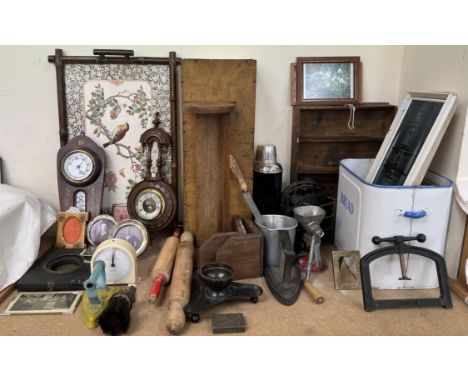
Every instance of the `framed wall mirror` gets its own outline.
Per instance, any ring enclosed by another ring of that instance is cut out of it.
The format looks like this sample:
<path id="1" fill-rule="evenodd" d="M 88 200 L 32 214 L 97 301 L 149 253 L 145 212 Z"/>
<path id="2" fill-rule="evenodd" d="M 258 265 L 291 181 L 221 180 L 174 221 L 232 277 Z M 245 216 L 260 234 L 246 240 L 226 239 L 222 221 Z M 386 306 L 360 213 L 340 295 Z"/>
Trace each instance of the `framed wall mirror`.
<path id="1" fill-rule="evenodd" d="M 455 111 L 457 96 L 453 93 L 434 93 L 408 92 L 401 103 L 394 120 L 370 169 L 366 178 L 366 182 L 388 186 L 415 186 L 420 185 L 424 177 Z"/>

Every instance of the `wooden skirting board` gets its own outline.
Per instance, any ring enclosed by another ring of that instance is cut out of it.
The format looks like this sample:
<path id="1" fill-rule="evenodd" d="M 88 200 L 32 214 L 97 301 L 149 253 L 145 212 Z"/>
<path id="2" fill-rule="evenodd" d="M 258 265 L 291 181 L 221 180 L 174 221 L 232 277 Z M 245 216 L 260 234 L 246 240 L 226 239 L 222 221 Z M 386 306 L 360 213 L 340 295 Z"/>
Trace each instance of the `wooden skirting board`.
<path id="1" fill-rule="evenodd" d="M 252 188 L 254 140 L 256 83 L 256 60 L 206 60 L 188 59 L 181 62 L 182 98 L 184 110 L 183 115 L 184 181 L 184 228 L 194 233 L 197 248 L 199 247 L 215 233 L 231 231 L 233 215 L 250 216 L 250 211 L 245 202 L 236 180 L 229 171 L 228 156 L 230 152 L 236 158 L 250 188 Z"/>

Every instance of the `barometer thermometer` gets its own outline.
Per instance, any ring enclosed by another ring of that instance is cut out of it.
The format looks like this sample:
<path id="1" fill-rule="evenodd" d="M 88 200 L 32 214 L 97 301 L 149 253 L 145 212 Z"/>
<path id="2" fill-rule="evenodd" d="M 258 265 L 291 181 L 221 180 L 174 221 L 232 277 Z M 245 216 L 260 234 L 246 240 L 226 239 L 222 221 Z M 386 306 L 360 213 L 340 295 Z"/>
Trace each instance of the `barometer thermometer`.
<path id="1" fill-rule="evenodd" d="M 81 212 L 89 212 L 92 219 L 100 214 L 104 183 L 105 154 L 103 148 L 98 145 L 91 139 L 83 134 L 72 139 L 58 151 L 57 158 L 57 169 L 60 204 L 60 210 L 65 211 L 72 207 L 76 207 Z"/>

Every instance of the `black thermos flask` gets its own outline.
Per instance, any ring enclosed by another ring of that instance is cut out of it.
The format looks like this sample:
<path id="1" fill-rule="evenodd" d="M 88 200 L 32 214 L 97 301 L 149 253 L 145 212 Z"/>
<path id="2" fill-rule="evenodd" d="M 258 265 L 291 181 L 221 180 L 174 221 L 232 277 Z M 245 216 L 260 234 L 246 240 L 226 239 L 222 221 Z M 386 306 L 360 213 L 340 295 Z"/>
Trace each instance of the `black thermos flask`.
<path id="1" fill-rule="evenodd" d="M 282 178 L 282 167 L 276 160 L 276 149 L 275 145 L 269 144 L 257 146 L 254 165 L 253 184 L 253 198 L 261 214 L 280 214 Z"/>

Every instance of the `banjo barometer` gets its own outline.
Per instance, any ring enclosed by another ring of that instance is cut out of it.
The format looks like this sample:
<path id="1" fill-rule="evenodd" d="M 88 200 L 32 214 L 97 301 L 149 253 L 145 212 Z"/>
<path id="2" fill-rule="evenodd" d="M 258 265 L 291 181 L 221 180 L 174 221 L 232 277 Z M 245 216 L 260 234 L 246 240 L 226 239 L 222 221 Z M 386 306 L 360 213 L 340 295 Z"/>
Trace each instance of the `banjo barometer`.
<path id="1" fill-rule="evenodd" d="M 163 163 L 162 153 L 171 145 L 171 137 L 163 130 L 158 127 L 160 123 L 158 112 L 153 123 L 155 127 L 147 130 L 141 136 L 140 141 L 146 156 L 146 172 L 144 180 L 135 185 L 128 196 L 127 205 L 128 212 L 131 217 L 137 219 L 146 226 L 150 234 L 167 227 L 174 219 L 177 208 L 177 198 L 171 186 L 163 179 L 161 170 Z"/>

